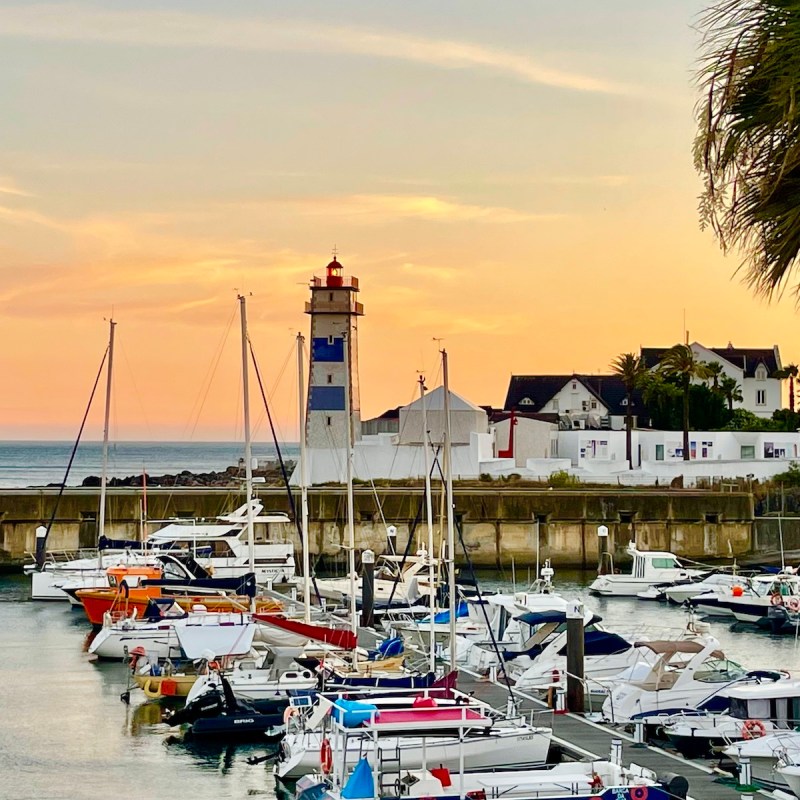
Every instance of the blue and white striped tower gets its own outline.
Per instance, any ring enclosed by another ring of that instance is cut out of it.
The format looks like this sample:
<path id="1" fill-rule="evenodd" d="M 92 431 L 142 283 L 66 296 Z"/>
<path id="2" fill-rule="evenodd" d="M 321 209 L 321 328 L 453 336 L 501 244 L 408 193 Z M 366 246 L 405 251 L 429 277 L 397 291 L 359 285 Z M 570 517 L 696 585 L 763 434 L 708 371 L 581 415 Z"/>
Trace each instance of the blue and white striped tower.
<path id="1" fill-rule="evenodd" d="M 314 277 L 310 283 L 311 299 L 306 303 L 305 312 L 311 315 L 311 346 L 307 416 L 307 444 L 309 448 L 332 449 L 345 449 L 347 445 L 346 410 L 347 406 L 345 392 L 349 386 L 352 421 L 353 441 L 360 439 L 361 429 L 358 371 L 357 320 L 364 312 L 362 304 L 356 301 L 359 286 L 357 277 L 344 277 L 342 266 L 335 256 L 327 266 L 325 278 Z"/>

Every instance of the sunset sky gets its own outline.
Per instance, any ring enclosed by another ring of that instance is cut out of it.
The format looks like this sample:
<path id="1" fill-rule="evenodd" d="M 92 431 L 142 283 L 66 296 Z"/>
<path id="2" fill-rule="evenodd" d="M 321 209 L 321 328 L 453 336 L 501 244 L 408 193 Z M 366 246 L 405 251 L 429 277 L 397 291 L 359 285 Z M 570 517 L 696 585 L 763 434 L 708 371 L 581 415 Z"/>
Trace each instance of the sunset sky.
<path id="1" fill-rule="evenodd" d="M 700 182 L 692 167 L 695 56 L 700 0 L 534 0 L 409 2 L 104 1 L 66 3 L 0 2 L 0 338 L 3 344 L 0 438 L 73 438 L 107 340 L 107 318 L 113 313 L 118 330 L 113 435 L 119 439 L 235 439 L 241 432 L 237 290 L 247 292 L 250 332 L 284 437 L 296 438 L 294 334 L 309 329 L 303 310 L 309 277 L 323 272 L 334 244 L 347 273 L 359 277 L 366 313 L 360 328 L 361 405 L 365 419 L 413 399 L 419 369 L 436 385 L 439 338 L 450 354 L 452 388 L 475 403 L 501 405 L 511 373 L 603 372 L 618 353 L 680 341 L 685 313 L 691 339 L 713 346 L 780 346 L 784 363 L 800 359 L 795 305 L 790 297 L 771 305 L 755 298 L 734 274 L 738 258 L 722 256 L 711 234 L 699 230 L 696 208 Z M 100 436 L 100 397 L 87 435 Z"/>

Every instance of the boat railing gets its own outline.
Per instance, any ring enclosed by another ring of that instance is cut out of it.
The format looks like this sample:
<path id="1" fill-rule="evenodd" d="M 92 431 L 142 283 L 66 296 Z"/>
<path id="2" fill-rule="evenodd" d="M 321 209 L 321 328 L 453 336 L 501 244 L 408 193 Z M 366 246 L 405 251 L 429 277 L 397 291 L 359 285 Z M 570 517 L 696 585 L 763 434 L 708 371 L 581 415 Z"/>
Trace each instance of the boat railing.
<path id="1" fill-rule="evenodd" d="M 57 565 L 81 559 L 95 558 L 99 555 L 97 548 L 80 548 L 76 549 L 47 550 L 44 559 L 44 563 L 47 564 Z M 33 561 L 36 561 L 36 554 L 26 550 L 25 555 Z"/>

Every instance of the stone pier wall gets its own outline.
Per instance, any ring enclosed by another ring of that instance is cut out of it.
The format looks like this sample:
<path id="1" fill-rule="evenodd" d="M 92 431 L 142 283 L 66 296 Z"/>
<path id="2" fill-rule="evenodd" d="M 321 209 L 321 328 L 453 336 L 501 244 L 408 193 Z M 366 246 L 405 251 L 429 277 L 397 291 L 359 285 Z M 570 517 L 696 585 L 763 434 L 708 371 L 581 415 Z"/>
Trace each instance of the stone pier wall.
<path id="1" fill-rule="evenodd" d="M 557 567 L 595 567 L 598 553 L 597 525 L 605 524 L 610 530 L 609 545 L 617 560 L 623 559 L 627 542 L 635 539 L 642 549 L 669 550 L 688 558 L 703 559 L 749 554 L 753 546 L 753 503 L 751 494 L 672 490 L 565 490 L 456 486 L 454 506 L 469 557 L 476 566 L 532 565 L 536 559 L 538 531 L 539 559 L 550 558 Z M 387 526 L 396 527 L 395 549 L 402 551 L 413 531 L 416 543 L 427 541 L 422 488 L 411 487 L 358 487 L 355 491 L 356 548 L 387 551 Z M 35 529 L 51 517 L 58 492 L 54 489 L 0 490 L 0 556 L 8 563 L 19 563 L 35 545 Z M 240 493 L 215 488 L 149 489 L 147 495 L 147 534 L 159 528 L 158 521 L 176 517 L 197 518 L 226 513 L 244 503 Z M 309 492 L 311 553 L 326 562 L 346 558 L 346 494 L 343 487 L 316 487 Z M 95 544 L 98 489 L 68 488 L 59 503 L 48 545 L 49 549 L 72 549 Z M 138 538 L 140 531 L 142 497 L 139 489 L 114 487 L 107 492 L 106 535 L 113 538 Z M 261 488 L 258 492 L 267 510 L 290 511 L 286 491 Z M 271 526 L 270 535 L 299 541 L 294 524 Z M 434 494 L 435 541 L 441 537 L 443 509 L 440 494 Z M 465 562 L 463 549 L 457 544 L 458 561 Z"/>

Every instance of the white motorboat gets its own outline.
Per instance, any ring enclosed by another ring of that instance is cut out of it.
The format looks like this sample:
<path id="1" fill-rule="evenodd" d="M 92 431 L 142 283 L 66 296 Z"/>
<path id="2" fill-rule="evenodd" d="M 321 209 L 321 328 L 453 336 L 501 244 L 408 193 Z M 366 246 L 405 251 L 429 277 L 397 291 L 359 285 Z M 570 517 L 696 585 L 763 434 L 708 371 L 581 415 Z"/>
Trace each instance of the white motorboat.
<path id="1" fill-rule="evenodd" d="M 142 647 L 154 658 L 178 658 L 182 656 L 193 659 L 203 657 L 209 652 L 218 657 L 246 654 L 250 652 L 256 627 L 250 614 L 225 612 L 210 612 L 203 610 L 201 605 L 185 615 L 177 606 L 167 612 L 158 620 L 139 620 L 129 617 L 115 618 L 109 613 L 106 623 L 96 635 L 89 646 L 89 654 L 105 659 L 123 659 L 136 647 Z"/>
<path id="2" fill-rule="evenodd" d="M 722 689 L 747 677 L 747 671 L 740 665 L 727 659 L 719 647 L 719 642 L 711 636 L 701 636 L 696 639 L 660 640 L 635 643 L 640 647 L 650 649 L 658 658 L 645 676 L 617 684 L 603 705 L 603 717 L 612 723 L 626 724 L 637 718 L 650 719 L 657 716 L 667 716 L 687 710 L 694 710 Z"/>
<path id="3" fill-rule="evenodd" d="M 795 763 L 790 759 L 786 761 L 786 756 L 782 756 L 778 759 L 774 771 L 788 786 L 790 790 L 796 797 L 800 797 L 800 763 Z"/>
<path id="4" fill-rule="evenodd" d="M 229 514 L 219 516 L 212 522 L 189 520 L 172 521 L 148 537 L 146 543 L 147 547 L 157 553 L 165 551 L 176 550 L 189 553 L 202 564 L 211 566 L 215 577 L 239 577 L 248 572 L 255 571 L 257 583 L 270 586 L 275 583 L 288 581 L 294 577 L 295 567 L 292 542 L 283 540 L 269 526 L 285 527 L 290 522 L 288 516 L 282 513 L 262 514 L 263 505 L 259 499 L 251 499 L 253 524 L 256 529 L 254 551 L 255 559 L 251 569 L 247 536 L 247 502 Z"/>
<path id="5" fill-rule="evenodd" d="M 787 731 L 735 743 L 725 748 L 723 753 L 739 765 L 741 757 L 749 757 L 752 779 L 766 787 L 780 789 L 784 791 L 789 787 L 784 770 L 787 765 L 800 763 L 800 732 Z"/>
<path id="6" fill-rule="evenodd" d="M 723 713 L 713 713 L 709 711 L 676 715 L 662 723 L 663 733 L 683 756 L 693 758 L 710 755 L 714 749 L 729 745 L 734 742 L 756 738 L 781 731 L 792 730 L 800 721 L 800 680 L 789 680 L 788 673 L 777 671 L 765 671 L 756 682 L 733 686 L 720 691 L 714 701 L 728 703 L 728 710 Z"/>
<path id="7" fill-rule="evenodd" d="M 700 579 L 707 574 L 709 570 L 700 570 L 684 567 L 673 553 L 662 551 L 639 551 L 633 542 L 628 544 L 627 552 L 633 560 L 630 574 L 612 573 L 598 576 L 589 587 L 590 593 L 606 596 L 634 597 L 652 587 Z"/>
<path id="8" fill-rule="evenodd" d="M 688 600 L 709 592 L 717 592 L 721 589 L 731 590 L 733 586 L 746 587 L 749 581 L 746 577 L 727 573 L 717 572 L 708 576 L 701 581 L 682 583 L 667 587 L 661 590 L 668 602 L 675 605 L 682 605 Z"/>
<path id="9" fill-rule="evenodd" d="M 445 706 L 423 705 L 402 709 L 380 709 L 368 703 L 351 702 L 346 706 L 337 699 L 338 714 L 329 699 L 320 696 L 317 706 L 307 718 L 303 730 L 287 731 L 275 769 L 276 778 L 297 779 L 316 770 L 320 762 L 320 753 L 329 739 L 320 726 L 330 713 L 336 741 L 335 751 L 345 771 L 363 756 L 382 762 L 392 761 L 406 769 L 421 769 L 427 762 L 458 770 L 460 757 L 474 770 L 502 767 L 527 767 L 545 764 L 553 731 L 549 728 L 529 726 L 522 718 L 502 719 L 468 703 Z M 360 719 L 357 728 L 348 733 L 350 722 L 339 723 L 336 718 L 347 720 L 350 708 Z M 373 734 L 364 738 L 365 729 Z"/>

